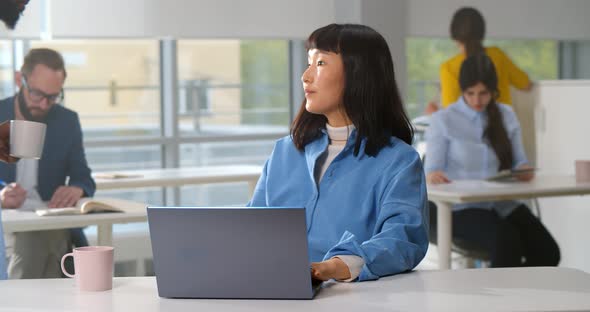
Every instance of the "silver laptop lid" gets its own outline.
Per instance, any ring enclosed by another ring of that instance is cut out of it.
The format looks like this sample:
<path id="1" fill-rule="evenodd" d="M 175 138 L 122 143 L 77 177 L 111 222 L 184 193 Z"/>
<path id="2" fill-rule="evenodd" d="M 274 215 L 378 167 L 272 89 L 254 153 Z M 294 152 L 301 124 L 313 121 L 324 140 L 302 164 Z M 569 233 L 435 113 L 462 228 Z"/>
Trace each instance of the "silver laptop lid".
<path id="1" fill-rule="evenodd" d="M 246 208 L 148 207 L 148 218 L 159 296 L 164 297 L 201 298 L 230 298 L 309 299 L 313 296 L 311 284 L 307 244 L 305 213 L 304 208 Z"/>

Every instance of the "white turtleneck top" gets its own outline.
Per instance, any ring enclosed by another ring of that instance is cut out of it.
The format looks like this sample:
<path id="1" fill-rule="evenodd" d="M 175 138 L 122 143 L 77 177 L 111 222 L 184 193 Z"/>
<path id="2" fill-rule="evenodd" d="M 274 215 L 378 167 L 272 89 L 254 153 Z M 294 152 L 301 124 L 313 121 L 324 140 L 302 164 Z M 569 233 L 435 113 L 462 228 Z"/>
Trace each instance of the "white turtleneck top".
<path id="1" fill-rule="evenodd" d="M 314 176 L 317 184 L 319 184 L 326 171 L 336 156 L 343 150 L 350 135 L 355 126 L 351 125 L 340 127 L 333 127 L 328 124 L 326 124 L 327 133 L 329 138 L 329 144 L 327 149 L 318 159 L 315 168 Z M 345 262 L 349 269 L 351 277 L 348 279 L 342 281 L 349 282 L 355 280 L 359 275 L 364 263 L 362 257 L 350 255 L 342 255 L 337 257 Z"/>

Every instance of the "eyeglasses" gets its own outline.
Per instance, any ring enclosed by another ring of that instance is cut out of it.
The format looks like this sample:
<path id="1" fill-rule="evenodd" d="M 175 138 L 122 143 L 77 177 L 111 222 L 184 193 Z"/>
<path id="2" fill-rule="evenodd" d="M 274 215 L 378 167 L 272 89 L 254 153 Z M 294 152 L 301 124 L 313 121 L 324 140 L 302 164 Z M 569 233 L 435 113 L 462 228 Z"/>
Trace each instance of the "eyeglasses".
<path id="1" fill-rule="evenodd" d="M 25 76 L 23 75 L 21 79 L 23 86 L 27 88 L 29 94 L 31 99 L 35 102 L 39 102 L 43 100 L 43 99 L 47 99 L 47 102 L 50 104 L 61 103 L 64 99 L 64 94 L 63 89 L 57 94 L 47 94 L 39 90 L 31 88 L 28 84 Z"/>

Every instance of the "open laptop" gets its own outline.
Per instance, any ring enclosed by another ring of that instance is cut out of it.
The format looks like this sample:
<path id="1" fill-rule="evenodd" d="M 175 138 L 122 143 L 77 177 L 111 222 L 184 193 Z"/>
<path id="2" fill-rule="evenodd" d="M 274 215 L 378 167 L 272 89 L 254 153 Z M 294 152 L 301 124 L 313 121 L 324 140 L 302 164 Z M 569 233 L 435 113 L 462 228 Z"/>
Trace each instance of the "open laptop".
<path id="1" fill-rule="evenodd" d="M 249 208 L 147 207 L 148 219 L 159 297 L 182 298 L 280 299 L 311 299 L 320 287 L 318 282 L 312 283 L 308 253 L 305 208 Z"/>

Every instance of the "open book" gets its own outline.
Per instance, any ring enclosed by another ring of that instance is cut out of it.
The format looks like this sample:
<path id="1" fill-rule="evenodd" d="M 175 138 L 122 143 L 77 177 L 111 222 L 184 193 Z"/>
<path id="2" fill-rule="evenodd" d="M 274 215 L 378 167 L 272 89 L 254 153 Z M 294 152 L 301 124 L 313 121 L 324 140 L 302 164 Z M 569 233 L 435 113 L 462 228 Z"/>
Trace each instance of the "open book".
<path id="1" fill-rule="evenodd" d="M 75 207 L 57 208 L 51 208 L 35 209 L 36 215 L 43 216 L 75 215 L 85 214 L 95 212 L 133 212 L 144 211 L 147 205 L 144 203 L 112 198 L 93 198 L 87 197 L 79 200 Z"/>

